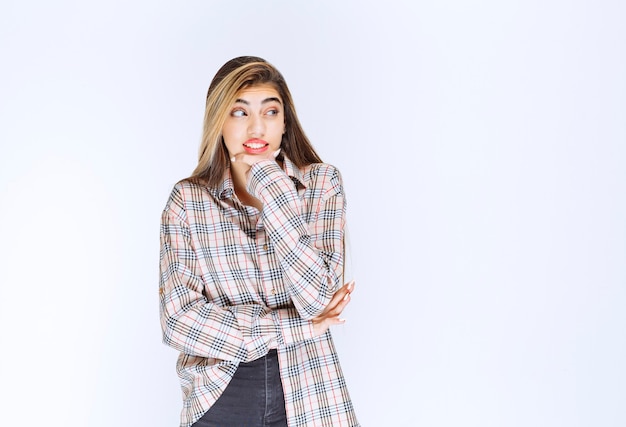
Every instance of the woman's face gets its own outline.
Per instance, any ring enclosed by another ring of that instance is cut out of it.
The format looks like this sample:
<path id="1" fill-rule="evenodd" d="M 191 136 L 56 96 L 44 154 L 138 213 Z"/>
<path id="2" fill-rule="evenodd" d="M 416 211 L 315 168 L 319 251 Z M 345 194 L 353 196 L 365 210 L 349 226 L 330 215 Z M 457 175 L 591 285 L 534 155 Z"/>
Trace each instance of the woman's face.
<path id="1" fill-rule="evenodd" d="M 240 153 L 259 154 L 276 151 L 280 147 L 282 136 L 285 130 L 285 119 L 282 99 L 271 84 L 260 84 L 243 89 L 239 92 L 232 106 L 222 129 L 222 135 L 230 157 Z"/>

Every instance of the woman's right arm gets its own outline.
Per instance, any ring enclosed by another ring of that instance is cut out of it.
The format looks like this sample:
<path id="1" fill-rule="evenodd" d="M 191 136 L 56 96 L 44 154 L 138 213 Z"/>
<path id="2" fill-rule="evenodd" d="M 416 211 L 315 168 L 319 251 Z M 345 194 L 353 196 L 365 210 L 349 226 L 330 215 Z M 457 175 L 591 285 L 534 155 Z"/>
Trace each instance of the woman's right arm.
<path id="1" fill-rule="evenodd" d="M 247 362 L 263 356 L 272 348 L 301 341 L 315 337 L 317 333 L 315 326 L 312 322 L 300 318 L 294 308 L 274 310 L 260 304 L 250 304 L 227 307 L 221 307 L 208 300 L 203 293 L 204 283 L 199 262 L 191 237 L 191 232 L 186 216 L 180 193 L 175 190 L 161 218 L 160 284 L 159 288 L 160 304 L 160 316 L 164 343 L 186 354 L 203 357 L 208 357 L 235 362 Z"/>

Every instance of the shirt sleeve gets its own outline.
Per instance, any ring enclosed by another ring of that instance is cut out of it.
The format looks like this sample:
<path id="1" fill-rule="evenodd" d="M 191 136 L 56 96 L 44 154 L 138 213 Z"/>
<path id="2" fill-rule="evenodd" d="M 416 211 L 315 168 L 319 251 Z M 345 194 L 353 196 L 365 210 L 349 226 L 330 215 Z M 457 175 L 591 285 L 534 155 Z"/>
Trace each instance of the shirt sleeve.
<path id="1" fill-rule="evenodd" d="M 164 343 L 188 355 L 214 358 L 238 363 L 251 361 L 263 356 L 273 347 L 289 344 L 314 337 L 311 322 L 295 319 L 289 309 L 272 310 L 259 304 L 250 304 L 224 308 L 208 301 L 203 292 L 204 285 L 197 255 L 193 247 L 189 226 L 184 217 L 184 209 L 167 209 L 162 213 L 160 239 L 161 243 L 160 260 L 160 316 Z"/>
<path id="2" fill-rule="evenodd" d="M 274 246 L 286 278 L 286 285 L 299 315 L 304 319 L 311 319 L 321 314 L 340 285 L 340 281 L 343 262 L 343 233 L 345 221 L 345 201 L 341 177 L 337 169 L 329 165 L 321 165 L 314 173 L 311 185 L 307 190 L 312 192 L 308 207 L 299 196 L 294 183 L 284 172 L 275 161 L 265 160 L 253 165 L 250 171 L 248 183 L 248 191 L 263 202 L 262 214 L 268 237 Z"/>

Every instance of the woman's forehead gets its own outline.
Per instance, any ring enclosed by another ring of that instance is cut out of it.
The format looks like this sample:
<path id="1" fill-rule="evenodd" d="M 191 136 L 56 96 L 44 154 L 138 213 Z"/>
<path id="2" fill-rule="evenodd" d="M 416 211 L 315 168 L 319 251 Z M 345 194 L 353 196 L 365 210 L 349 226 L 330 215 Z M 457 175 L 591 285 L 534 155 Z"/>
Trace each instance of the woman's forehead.
<path id="1" fill-rule="evenodd" d="M 279 93 L 273 85 L 268 83 L 262 83 L 243 88 L 238 92 L 236 96 L 237 100 L 244 100 L 251 99 L 264 101 L 262 100 L 273 98 L 277 100 L 282 103 L 282 99 Z"/>

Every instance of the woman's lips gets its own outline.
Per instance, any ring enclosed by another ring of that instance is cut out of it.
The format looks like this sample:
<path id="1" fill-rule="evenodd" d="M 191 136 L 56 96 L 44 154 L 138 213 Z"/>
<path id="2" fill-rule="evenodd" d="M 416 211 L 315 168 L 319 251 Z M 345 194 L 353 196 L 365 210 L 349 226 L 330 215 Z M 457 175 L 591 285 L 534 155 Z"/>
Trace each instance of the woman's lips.
<path id="1" fill-rule="evenodd" d="M 244 149 L 247 153 L 252 154 L 258 154 L 264 152 L 268 149 L 269 145 L 266 141 L 259 139 L 250 139 L 243 144 Z"/>

